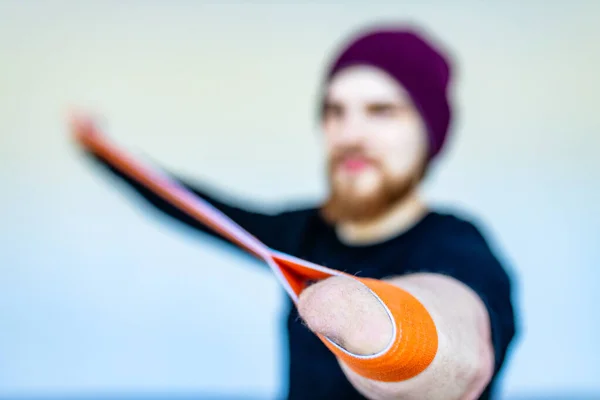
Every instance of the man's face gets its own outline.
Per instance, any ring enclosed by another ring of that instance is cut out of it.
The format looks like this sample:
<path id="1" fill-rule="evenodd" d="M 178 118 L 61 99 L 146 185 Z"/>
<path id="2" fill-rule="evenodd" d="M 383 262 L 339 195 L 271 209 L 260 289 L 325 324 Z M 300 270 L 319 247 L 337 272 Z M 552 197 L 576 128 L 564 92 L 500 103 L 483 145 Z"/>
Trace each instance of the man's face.
<path id="1" fill-rule="evenodd" d="M 367 220 L 376 217 L 408 194 L 420 180 L 426 160 L 427 143 L 424 123 L 406 91 L 388 74 L 376 68 L 365 66 L 358 66 L 342 70 L 332 79 L 327 88 L 322 121 L 329 172 L 330 196 L 323 209 L 333 220 Z"/>

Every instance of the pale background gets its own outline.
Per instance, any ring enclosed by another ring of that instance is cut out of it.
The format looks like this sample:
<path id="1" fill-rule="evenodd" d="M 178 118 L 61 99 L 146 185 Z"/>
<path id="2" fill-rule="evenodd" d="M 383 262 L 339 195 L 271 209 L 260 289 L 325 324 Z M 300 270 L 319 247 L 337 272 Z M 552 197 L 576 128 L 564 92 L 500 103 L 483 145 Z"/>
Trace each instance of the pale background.
<path id="1" fill-rule="evenodd" d="M 313 120 L 318 82 L 325 61 L 340 40 L 364 24 L 382 20 L 412 20 L 427 27 L 453 51 L 459 62 L 456 96 L 460 114 L 447 154 L 429 181 L 425 192 L 434 203 L 458 207 L 485 220 L 488 234 L 516 272 L 522 332 L 504 378 L 504 398 L 550 394 L 600 393 L 599 277 L 600 124 L 597 109 L 600 99 L 600 2 L 596 1 L 397 1 L 394 6 L 356 1 L 340 5 L 210 5 L 194 1 L 0 1 L 0 386 L 0 397 L 130 394 L 225 394 L 275 398 L 286 390 L 281 311 L 283 293 L 272 278 L 247 259 L 142 211 L 109 180 L 81 160 L 67 136 L 65 115 L 70 106 L 83 107 L 103 116 L 105 131 L 131 149 L 141 151 L 170 168 L 214 185 L 235 199 L 266 207 L 319 199 L 324 192 L 319 136 Z"/>

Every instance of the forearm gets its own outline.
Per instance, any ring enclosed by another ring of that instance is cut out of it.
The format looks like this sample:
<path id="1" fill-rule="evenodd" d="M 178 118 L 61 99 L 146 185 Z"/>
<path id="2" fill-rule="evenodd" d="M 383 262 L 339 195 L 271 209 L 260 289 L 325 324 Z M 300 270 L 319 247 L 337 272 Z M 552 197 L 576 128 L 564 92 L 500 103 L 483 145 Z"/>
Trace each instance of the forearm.
<path id="1" fill-rule="evenodd" d="M 489 381 L 493 373 L 493 350 L 490 338 L 490 331 L 487 312 L 483 303 L 475 293 L 463 284 L 452 278 L 436 274 L 414 274 L 388 280 L 415 296 L 426 308 L 435 322 L 438 334 L 438 351 L 432 364 L 423 372 L 410 380 L 394 383 L 390 386 L 366 380 L 347 370 L 349 378 L 355 380 L 355 385 L 360 388 L 365 388 L 371 398 L 416 399 L 439 399 L 448 400 L 457 399 L 466 400 L 477 399 Z"/>

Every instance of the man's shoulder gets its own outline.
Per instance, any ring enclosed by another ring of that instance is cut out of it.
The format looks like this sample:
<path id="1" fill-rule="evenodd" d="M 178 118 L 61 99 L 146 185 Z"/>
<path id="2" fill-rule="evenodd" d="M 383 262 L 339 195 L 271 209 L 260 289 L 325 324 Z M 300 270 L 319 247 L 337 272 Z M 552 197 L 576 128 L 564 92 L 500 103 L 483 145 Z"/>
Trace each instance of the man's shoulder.
<path id="1" fill-rule="evenodd" d="M 319 208 L 317 205 L 310 203 L 297 203 L 295 204 L 288 204 L 287 206 L 280 208 L 276 215 L 277 218 L 288 223 L 304 225 L 303 224 L 319 216 Z"/>
<path id="2" fill-rule="evenodd" d="M 319 214 L 319 210 L 318 206 L 310 203 L 301 203 L 296 205 L 289 205 L 281 210 L 280 209 L 279 215 L 284 217 L 295 218 L 303 218 L 312 217 Z"/>
<path id="3" fill-rule="evenodd" d="M 428 258 L 443 260 L 445 264 L 453 261 L 465 265 L 475 264 L 481 267 L 490 268 L 505 272 L 509 262 L 504 256 L 502 249 L 488 224 L 484 223 L 483 219 L 463 211 L 436 210 L 432 212 L 430 226 L 427 232 L 429 235 L 426 241 Z"/>
<path id="4" fill-rule="evenodd" d="M 437 244 L 456 244 L 464 242 L 470 245 L 480 245 L 485 247 L 489 247 L 488 239 L 491 235 L 488 229 L 482 219 L 463 211 L 449 210 L 433 210 L 430 215 L 431 223 L 431 233 Z"/>
<path id="5" fill-rule="evenodd" d="M 437 228 L 430 230 L 437 232 L 432 235 L 428 245 L 431 250 L 428 257 L 434 264 L 438 262 L 442 265 L 448 266 L 455 270 L 468 271 L 476 271 L 480 273 L 489 273 L 505 281 L 512 275 L 509 261 L 505 256 L 490 228 L 484 223 L 482 219 L 464 212 L 436 211 L 433 218 L 435 220 L 432 224 Z"/>

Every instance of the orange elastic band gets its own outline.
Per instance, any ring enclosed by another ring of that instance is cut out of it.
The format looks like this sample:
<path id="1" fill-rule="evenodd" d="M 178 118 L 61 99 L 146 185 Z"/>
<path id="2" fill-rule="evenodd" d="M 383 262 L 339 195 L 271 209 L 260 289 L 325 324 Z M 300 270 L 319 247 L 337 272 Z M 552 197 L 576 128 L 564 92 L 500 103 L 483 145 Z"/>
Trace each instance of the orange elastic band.
<path id="1" fill-rule="evenodd" d="M 340 359 L 358 374 L 370 379 L 389 382 L 406 380 L 419 374 L 429 366 L 435 357 L 438 346 L 438 337 L 436 327 L 428 311 L 415 297 L 398 287 L 381 280 L 357 277 L 337 270 L 326 268 L 269 248 L 226 216 L 205 201 L 154 169 L 144 165 L 110 143 L 103 136 L 90 122 L 75 119 L 72 123 L 72 129 L 79 145 L 101 158 L 110 165 L 143 185 L 172 204 L 240 247 L 268 264 L 294 303 L 297 304 L 298 297 L 310 281 L 321 280 L 333 276 L 345 276 L 355 279 L 368 287 L 381 302 L 388 314 L 393 325 L 393 337 L 388 346 L 377 354 L 369 355 L 359 355 L 350 353 L 326 337 L 318 335 L 325 345 Z"/>

